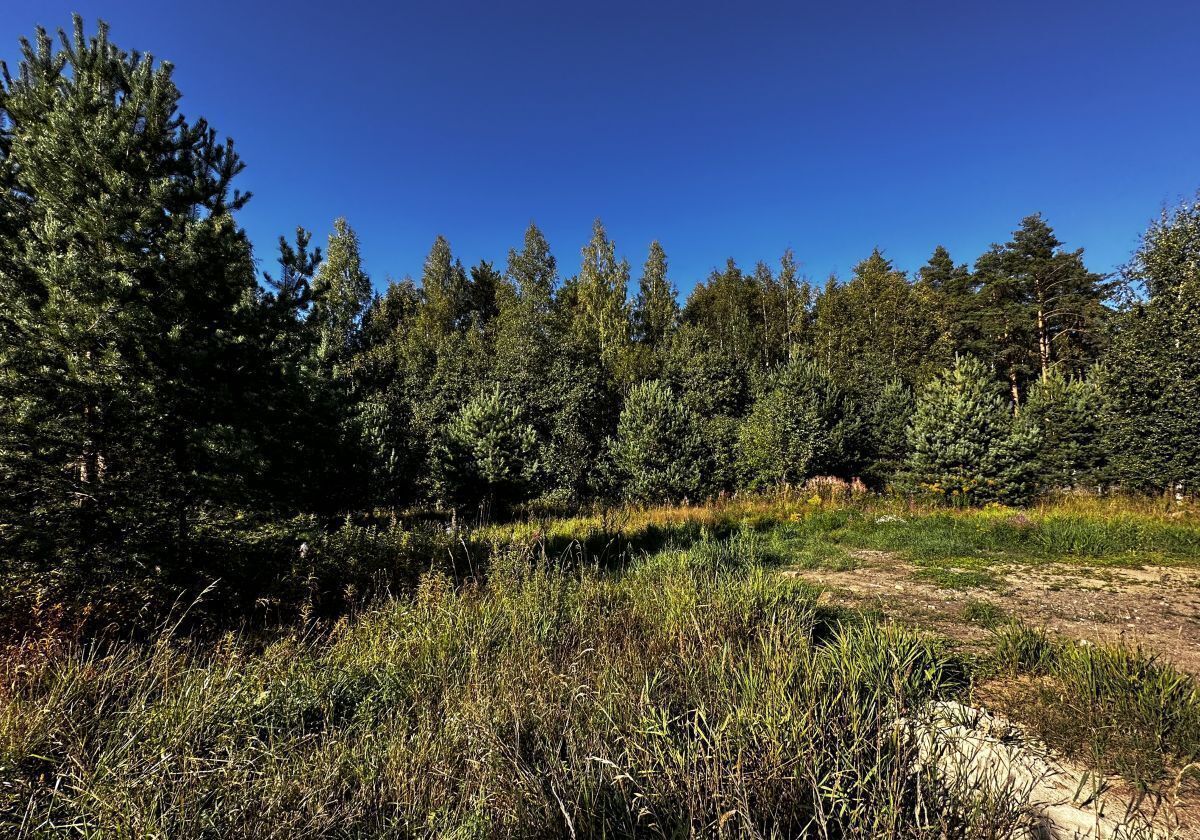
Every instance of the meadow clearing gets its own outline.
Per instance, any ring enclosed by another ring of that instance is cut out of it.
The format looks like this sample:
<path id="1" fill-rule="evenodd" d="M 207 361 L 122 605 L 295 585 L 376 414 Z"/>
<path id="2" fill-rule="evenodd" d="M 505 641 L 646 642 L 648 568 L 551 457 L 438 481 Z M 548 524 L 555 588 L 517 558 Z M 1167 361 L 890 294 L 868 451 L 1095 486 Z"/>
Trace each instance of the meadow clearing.
<path id="1" fill-rule="evenodd" d="M 51 638 L 9 649 L 0 672 L 0 824 L 10 836 L 105 836 L 686 837 L 1009 837 L 1037 826 L 1038 812 L 1018 783 L 990 787 L 931 758 L 919 732 L 928 710 L 948 700 L 1002 715 L 1081 773 L 1075 799 L 1137 804 L 1125 836 L 1185 835 L 1194 828 L 1200 734 L 1200 696 L 1195 679 L 1200 516 L 1156 502 L 1072 499 L 1028 509 L 937 510 L 875 499 L 855 502 L 782 496 L 691 507 L 631 509 L 465 530 L 446 543 L 453 561 L 431 556 L 414 589 L 379 598 L 335 620 L 310 619 L 268 631 L 245 629 L 202 641 L 163 630 L 152 640 L 83 643 Z M 1077 619 L 1079 609 L 1111 612 Z"/>

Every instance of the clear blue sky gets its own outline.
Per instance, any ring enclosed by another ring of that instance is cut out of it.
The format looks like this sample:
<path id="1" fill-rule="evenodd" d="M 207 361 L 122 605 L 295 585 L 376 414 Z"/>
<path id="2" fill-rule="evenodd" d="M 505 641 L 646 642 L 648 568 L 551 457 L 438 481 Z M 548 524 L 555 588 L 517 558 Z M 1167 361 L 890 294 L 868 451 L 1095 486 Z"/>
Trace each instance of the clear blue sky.
<path id="1" fill-rule="evenodd" d="M 574 273 L 593 218 L 600 215 L 637 276 L 651 238 L 662 239 L 675 281 L 684 291 L 731 255 L 747 267 L 793 247 L 810 277 L 843 274 L 878 245 L 903 269 L 915 270 L 939 242 L 965 261 L 1010 232 L 1022 216 L 1041 209 L 1069 246 L 1086 248 L 1089 266 L 1105 272 L 1125 261 L 1139 232 L 1159 208 L 1200 188 L 1200 4 L 1190 0 L 1151 2 L 856 2 L 758 3 L 293 2 L 121 0 L 6 0 L 0 20 L 0 57 L 16 59 L 16 39 L 37 25 L 68 26 L 72 10 L 111 22 L 114 42 L 174 61 L 187 115 L 206 115 L 219 131 L 234 137 L 248 165 L 240 185 L 256 193 L 242 217 L 263 267 L 272 267 L 276 237 L 303 223 L 323 241 L 335 216 L 345 215 L 359 232 L 372 278 L 417 274 L 434 235 L 444 233 L 462 260 L 503 259 L 532 218 L 545 230 L 564 274 Z"/>

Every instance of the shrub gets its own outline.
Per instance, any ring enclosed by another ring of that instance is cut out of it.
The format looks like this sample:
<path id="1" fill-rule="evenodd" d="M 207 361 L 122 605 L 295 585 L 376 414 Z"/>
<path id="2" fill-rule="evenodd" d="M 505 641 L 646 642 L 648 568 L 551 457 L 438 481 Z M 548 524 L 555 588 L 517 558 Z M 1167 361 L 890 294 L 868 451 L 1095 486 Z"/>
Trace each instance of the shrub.
<path id="1" fill-rule="evenodd" d="M 782 485 L 800 485 L 808 477 L 820 474 L 850 477 L 858 467 L 858 453 L 863 442 L 862 417 L 849 397 L 824 370 L 807 361 L 799 361 L 790 365 L 770 380 L 753 405 L 742 426 L 739 441 L 739 464 L 745 485 L 756 490 Z"/>
<path id="2" fill-rule="evenodd" d="M 496 386 L 492 390 L 482 392 L 463 407 L 449 425 L 438 454 L 439 482 L 443 499 L 453 504 L 477 504 L 485 515 L 492 510 L 505 511 L 528 496 L 537 467 L 537 438 L 534 428 L 522 419 L 519 406 Z"/>

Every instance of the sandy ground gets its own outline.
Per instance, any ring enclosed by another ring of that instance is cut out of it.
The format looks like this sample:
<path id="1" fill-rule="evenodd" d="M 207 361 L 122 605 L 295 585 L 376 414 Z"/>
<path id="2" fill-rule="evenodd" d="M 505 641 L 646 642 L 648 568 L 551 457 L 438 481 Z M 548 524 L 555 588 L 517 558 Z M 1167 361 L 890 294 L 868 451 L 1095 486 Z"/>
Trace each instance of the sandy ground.
<path id="1" fill-rule="evenodd" d="M 1066 638 L 1139 645 L 1162 656 L 1184 670 L 1200 676 L 1200 569 L 1156 566 L 1137 568 L 1090 568 L 1074 565 L 1010 566 L 995 573 L 1004 580 L 999 588 L 946 589 L 917 577 L 917 567 L 886 552 L 860 550 L 852 553 L 860 567 L 845 571 L 787 569 L 783 572 L 828 588 L 833 601 L 861 607 L 875 607 L 898 620 L 915 623 L 965 641 L 982 640 L 988 632 L 965 619 L 962 611 L 971 601 L 987 601 L 1031 625 L 1042 626 Z"/>

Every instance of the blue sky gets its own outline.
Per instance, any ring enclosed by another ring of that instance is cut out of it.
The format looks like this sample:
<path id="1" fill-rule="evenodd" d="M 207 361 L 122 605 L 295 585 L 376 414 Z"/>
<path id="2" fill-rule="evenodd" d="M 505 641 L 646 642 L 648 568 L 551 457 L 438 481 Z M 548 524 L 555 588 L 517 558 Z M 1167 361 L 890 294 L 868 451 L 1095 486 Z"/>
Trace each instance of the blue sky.
<path id="1" fill-rule="evenodd" d="M 1070 247 L 1085 247 L 1088 266 L 1106 272 L 1125 261 L 1149 218 L 1200 187 L 1199 2 L 1024 2 L 670 3 L 242 2 L 175 3 L 162 0 L 8 0 L 0 20 L 0 57 L 15 62 L 18 37 L 37 25 L 68 26 L 72 11 L 109 20 L 114 42 L 174 61 L 187 115 L 203 115 L 236 142 L 249 167 L 240 182 L 256 196 L 241 216 L 264 268 L 272 268 L 277 237 L 302 223 L 323 241 L 335 216 L 344 215 L 360 234 L 367 268 L 378 286 L 389 276 L 416 275 L 435 235 L 443 232 L 462 261 L 502 260 L 532 219 L 545 230 L 564 274 L 574 273 L 593 218 L 600 216 L 637 275 L 651 239 L 664 242 L 676 284 L 685 291 L 730 255 L 748 267 L 792 247 L 809 276 L 844 275 L 877 245 L 903 269 L 915 270 L 940 242 L 963 262 L 1009 234 L 1023 215 L 1041 210 Z"/>

